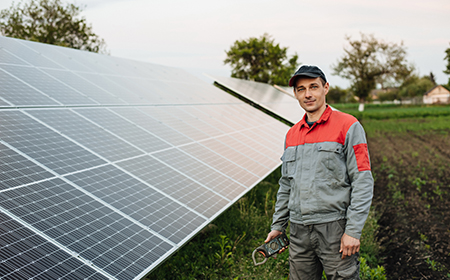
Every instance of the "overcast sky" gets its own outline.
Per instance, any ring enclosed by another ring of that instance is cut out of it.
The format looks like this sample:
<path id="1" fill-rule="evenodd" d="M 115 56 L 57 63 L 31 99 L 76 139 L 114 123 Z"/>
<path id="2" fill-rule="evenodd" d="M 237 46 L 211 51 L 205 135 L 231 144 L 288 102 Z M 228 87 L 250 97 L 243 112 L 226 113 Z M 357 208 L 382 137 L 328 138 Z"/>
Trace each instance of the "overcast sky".
<path id="1" fill-rule="evenodd" d="M 403 42 L 408 54 L 408 61 L 414 64 L 420 75 L 434 74 L 438 83 L 446 83 L 449 77 L 443 73 L 446 64 L 444 60 L 445 50 L 450 47 L 450 0 L 372 0 L 329 0 L 315 1 L 289 0 L 269 1 L 225 0 L 221 1 L 201 0 L 75 0 L 75 4 L 80 6 L 85 5 L 83 15 L 92 26 L 95 33 L 104 38 L 111 55 L 126 58 L 182 68 L 198 75 L 204 72 L 211 75 L 230 76 L 231 68 L 223 63 L 225 52 L 235 41 L 260 36 L 266 33 L 270 34 L 281 47 L 288 47 L 289 56 L 296 52 L 299 56 L 299 62 L 318 65 L 324 70 L 331 85 L 348 86 L 349 82 L 331 74 L 331 67 L 343 54 L 343 48 L 347 46 L 346 35 L 354 39 L 360 39 L 360 33 L 372 34 L 377 38 L 385 41 L 399 44 Z M 0 10 L 10 7 L 12 1 L 0 0 Z"/>

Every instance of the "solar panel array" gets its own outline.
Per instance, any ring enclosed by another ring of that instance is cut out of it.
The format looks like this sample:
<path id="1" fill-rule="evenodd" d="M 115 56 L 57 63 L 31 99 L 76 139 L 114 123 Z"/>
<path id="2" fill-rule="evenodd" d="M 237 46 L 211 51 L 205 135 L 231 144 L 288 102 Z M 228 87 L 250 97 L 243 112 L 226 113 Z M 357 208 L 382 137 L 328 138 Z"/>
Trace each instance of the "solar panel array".
<path id="1" fill-rule="evenodd" d="M 179 69 L 9 38 L 0 38 L 0 279 L 140 279 L 177 250 L 198 232 L 278 166 L 287 126 L 218 89 Z"/>
<path id="2" fill-rule="evenodd" d="M 210 76 L 216 83 L 228 89 L 250 101 L 257 104 L 272 113 L 278 116 L 292 124 L 294 124 L 301 120 L 305 112 L 301 107 L 292 92 L 292 88 L 274 86 L 264 83 L 228 77 L 216 77 Z"/>

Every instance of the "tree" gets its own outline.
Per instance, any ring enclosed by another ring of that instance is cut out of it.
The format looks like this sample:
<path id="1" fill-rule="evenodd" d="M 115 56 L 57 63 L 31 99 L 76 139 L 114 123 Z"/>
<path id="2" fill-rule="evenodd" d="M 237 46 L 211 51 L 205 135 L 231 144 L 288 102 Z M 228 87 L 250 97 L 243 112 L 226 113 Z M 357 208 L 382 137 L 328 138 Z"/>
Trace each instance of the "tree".
<path id="1" fill-rule="evenodd" d="M 446 74 L 450 75 L 450 48 L 447 48 L 445 52 L 446 54 L 445 58 L 443 59 L 447 61 L 446 70 L 442 71 Z M 450 88 L 450 77 L 448 81 L 448 85 Z"/>
<path id="2" fill-rule="evenodd" d="M 231 77 L 286 86 L 291 76 L 295 71 L 298 65 L 297 60 L 299 55 L 295 54 L 288 59 L 287 52 L 288 47 L 280 47 L 279 44 L 275 44 L 270 35 L 265 34 L 259 38 L 253 37 L 246 40 L 236 40 L 226 53 L 227 57 L 224 61 L 225 64 L 229 64 L 233 67 Z"/>
<path id="3" fill-rule="evenodd" d="M 346 39 L 350 45 L 350 48 L 344 48 L 345 55 L 338 61 L 337 65 L 332 65 L 333 74 L 340 76 L 351 81 L 351 89 L 360 100 L 360 110 L 363 110 L 363 105 L 365 100 L 373 89 L 379 84 L 383 88 L 390 86 L 401 84 L 413 71 L 413 67 L 408 65 L 406 59 L 406 52 L 402 43 L 398 45 L 394 43 L 386 43 L 377 39 L 372 35 L 366 35 L 361 33 L 361 40 L 352 40 L 348 35 Z"/>
<path id="4" fill-rule="evenodd" d="M 423 96 L 424 94 L 435 86 L 435 84 L 432 80 L 432 77 L 428 76 L 424 76 L 420 78 L 416 75 L 412 75 L 406 79 L 399 89 L 399 96 L 402 97 L 413 98 L 411 97 Z"/>
<path id="5" fill-rule="evenodd" d="M 106 44 L 99 36 L 93 33 L 91 25 L 88 25 L 85 18 L 79 16 L 83 9 L 72 4 L 66 4 L 65 7 L 60 0 L 31 0 L 28 2 L 19 2 L 16 7 L 13 3 L 9 9 L 5 9 L 0 12 L 0 33 L 5 36 L 67 47 L 94 52 L 106 53 Z"/>
<path id="6" fill-rule="evenodd" d="M 348 94 L 348 92 L 346 89 L 342 89 L 338 86 L 332 86 L 334 87 L 330 87 L 328 92 L 326 96 L 327 103 L 341 103 L 347 101 L 345 100 Z"/>

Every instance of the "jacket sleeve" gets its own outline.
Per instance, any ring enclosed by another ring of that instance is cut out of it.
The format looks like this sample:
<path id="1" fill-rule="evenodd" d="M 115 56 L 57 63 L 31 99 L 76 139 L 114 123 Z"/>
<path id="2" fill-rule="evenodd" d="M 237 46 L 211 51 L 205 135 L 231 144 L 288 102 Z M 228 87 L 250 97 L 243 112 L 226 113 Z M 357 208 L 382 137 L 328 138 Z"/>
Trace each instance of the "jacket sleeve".
<path id="1" fill-rule="evenodd" d="M 290 185 L 290 181 L 288 177 L 285 158 L 285 152 L 281 158 L 282 162 L 281 175 L 279 182 L 279 189 L 277 195 L 277 200 L 275 206 L 275 211 L 273 215 L 273 222 L 271 228 L 272 230 L 276 230 L 283 231 L 286 229 L 289 218 L 289 211 L 288 206 L 290 194 L 291 187 Z"/>
<path id="2" fill-rule="evenodd" d="M 351 184 L 352 191 L 351 192 L 350 203 L 347 210 L 347 221 L 345 233 L 355 238 L 360 239 L 363 227 L 368 215 L 373 195 L 373 188 L 374 182 L 371 171 L 370 160 L 364 129 L 359 122 L 355 122 L 349 129 L 346 136 L 347 170 Z"/>

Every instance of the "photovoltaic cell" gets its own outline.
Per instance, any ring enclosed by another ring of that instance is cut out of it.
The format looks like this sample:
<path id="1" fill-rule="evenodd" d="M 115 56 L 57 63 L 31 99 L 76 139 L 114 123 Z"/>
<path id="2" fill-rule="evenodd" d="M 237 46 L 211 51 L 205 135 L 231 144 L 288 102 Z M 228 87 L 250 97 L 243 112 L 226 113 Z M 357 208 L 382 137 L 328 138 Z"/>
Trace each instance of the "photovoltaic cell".
<path id="1" fill-rule="evenodd" d="M 194 143 L 184 146 L 179 148 L 180 149 L 208 165 L 217 170 L 221 170 L 225 175 L 246 186 L 251 185 L 259 180 L 259 177 L 247 170 L 242 166 L 238 166 L 237 164 L 215 152 L 202 145 L 198 143 Z"/>
<path id="2" fill-rule="evenodd" d="M 87 118 L 130 143 L 148 153 L 171 147 L 171 145 L 162 139 L 159 138 L 149 131 L 148 131 L 107 109 L 98 108 L 94 109 L 77 109 L 74 111 Z"/>
<path id="3" fill-rule="evenodd" d="M 5 101 L 0 97 L 0 107 L 11 107 L 11 104 Z M 0 94 L 1 96 L 1 92 Z"/>
<path id="4" fill-rule="evenodd" d="M 67 71 L 51 69 L 43 69 L 44 72 L 65 84 L 70 87 L 76 91 L 88 96 L 94 101 L 100 104 L 111 105 L 125 104 L 125 102 L 118 99 L 108 92 L 94 85 L 88 81 L 82 78 L 71 71 Z"/>
<path id="5" fill-rule="evenodd" d="M 61 69 L 62 67 L 56 63 L 50 60 L 34 50 L 29 48 L 18 40 L 13 40 L 3 37 L 1 40 L 1 48 L 7 52 L 17 57 L 26 62 L 26 64 L 31 65 L 38 67 L 57 68 Z M 15 64 L 17 63 L 12 63 Z"/>
<path id="6" fill-rule="evenodd" d="M 16 56 L 15 56 L 7 51 L 5 49 L 2 45 L 0 48 L 0 63 L 12 64 L 23 65 L 29 65 L 29 64 Z"/>
<path id="7" fill-rule="evenodd" d="M 40 92 L 26 84 L 22 82 L 4 70 L 0 64 L 0 84 L 1 82 L 0 93 L 1 97 L 13 105 L 19 105 L 26 106 L 39 105 L 43 106 L 48 105 L 56 105 L 60 104 L 48 96 Z"/>
<path id="8" fill-rule="evenodd" d="M 103 280 L 108 278 L 61 249 L 44 238 L 38 235 L 4 213 L 0 211 L 0 238 L 2 246 L 0 252 L 0 273 L 1 279 L 9 280 L 24 279 L 80 279 Z"/>
<path id="9" fill-rule="evenodd" d="M 181 229 L 192 231 L 206 221 L 204 218 L 199 217 L 195 214 L 175 201 L 154 190 L 147 185 L 118 169 L 109 165 L 67 176 L 66 178 L 107 203 L 172 241 L 178 243 L 184 238 L 175 234 Z M 173 228 L 178 224 L 180 228 Z"/>
<path id="10" fill-rule="evenodd" d="M 249 144 L 252 148 L 260 152 L 270 159 L 275 160 L 280 157 L 280 156 L 277 150 L 270 149 L 270 143 L 277 140 L 270 137 L 266 134 L 262 134 L 260 129 L 252 129 L 244 132 L 246 133 L 238 132 L 234 136 L 242 141 Z M 288 131 L 281 131 L 278 135 L 283 135 Z"/>
<path id="11" fill-rule="evenodd" d="M 47 60 L 51 60 L 53 66 L 44 66 L 45 68 L 62 69 L 60 70 L 66 69 L 70 70 L 88 72 L 93 70 L 88 68 L 83 62 L 75 59 L 70 53 L 77 53 L 78 51 L 66 48 L 62 49 L 56 46 L 52 45 L 35 42 L 28 42 L 24 45 L 29 49 L 30 53 L 36 52 L 38 53 Z M 24 49 L 20 52 L 18 52 L 18 56 L 22 57 L 24 52 L 28 50 Z M 34 63 L 30 63 L 36 66 L 38 65 Z M 57 64 L 56 67 L 53 63 Z"/>
<path id="12" fill-rule="evenodd" d="M 159 121 L 152 117 L 153 109 L 144 107 L 139 109 L 119 108 L 110 109 L 114 112 L 145 129 L 149 132 L 153 133 L 159 136 L 166 141 L 173 145 L 178 145 L 187 144 L 193 141 L 183 134 L 175 130 L 163 123 Z"/>
<path id="13" fill-rule="evenodd" d="M 106 163 L 105 161 L 67 139 L 19 111 L 10 111 L 2 110 L 0 113 L 0 123 L 1 139 L 26 155 L 59 174 L 64 174 Z"/>
<path id="14" fill-rule="evenodd" d="M 68 136 L 84 146 L 88 148 L 109 160 L 114 161 L 135 156 L 142 154 L 141 151 L 108 132 L 102 128 L 93 124 L 70 110 L 30 110 L 29 113 L 40 120 L 46 123 L 58 131 Z"/>
<path id="15" fill-rule="evenodd" d="M 114 80 L 118 77 L 103 74 L 78 72 L 77 75 L 87 80 L 98 87 L 103 89 L 125 104 L 139 104 L 142 100 L 132 89 L 123 84 Z"/>
<path id="16" fill-rule="evenodd" d="M 184 175 L 169 166 L 167 166 L 150 156 L 143 156 L 118 163 L 119 166 L 142 180 L 147 182 L 169 196 L 186 205 L 190 208 L 209 218 L 214 215 L 217 211 L 227 205 L 229 201 Z"/>
<path id="17" fill-rule="evenodd" d="M 120 275 L 125 268 L 137 265 L 137 261 L 143 258 L 147 260 L 147 267 L 172 246 L 152 234 L 147 230 L 140 227 L 79 190 L 59 179 L 53 179 L 44 182 L 0 193 L 0 206 L 6 209 L 57 242 L 77 253 L 82 257 L 91 261 L 95 265 L 112 275 Z M 141 251 L 144 255 L 137 255 L 131 259 L 126 257 L 122 254 L 131 251 Z M 147 240 L 144 244 L 137 241 L 142 239 Z M 159 248 L 149 252 L 147 248 Z M 130 279 L 124 277 L 120 279 Z"/>
<path id="18" fill-rule="evenodd" d="M 248 156 L 267 168 L 269 171 L 271 166 L 275 163 L 275 159 L 267 157 L 264 152 L 254 148 L 252 145 L 252 141 L 241 141 L 236 137 L 237 135 L 225 135 L 217 139 L 230 147 L 234 147 L 237 151 Z"/>
<path id="19" fill-rule="evenodd" d="M 225 133 L 221 128 L 225 126 L 210 119 L 204 120 L 206 116 L 197 111 L 192 110 L 188 111 L 193 107 L 189 106 L 182 106 L 184 107 L 180 110 L 172 112 L 177 115 L 178 119 L 182 120 L 187 122 L 195 128 L 203 132 L 210 137 L 214 137 L 222 135 Z M 170 113 L 172 111 L 167 111 Z"/>
<path id="20" fill-rule="evenodd" d="M 125 100 L 130 104 L 143 104 L 141 103 L 150 104 L 162 104 L 164 99 L 162 97 L 159 92 L 155 90 L 154 86 L 150 85 L 145 85 L 146 81 L 143 78 L 127 77 L 106 76 L 111 82 L 120 84 L 124 87 L 130 90 L 133 94 L 134 99 L 130 99 L 127 95 L 122 93 L 119 97 Z M 173 99 L 173 96 L 168 98 Z"/>
<path id="21" fill-rule="evenodd" d="M 158 121 L 190 138 L 191 140 L 188 142 L 197 141 L 204 140 L 210 136 L 195 127 L 195 125 L 180 118 L 176 115 L 180 109 L 177 107 L 170 108 L 160 107 L 153 107 L 151 108 L 146 108 L 140 109 L 144 112 L 150 115 Z"/>
<path id="22" fill-rule="evenodd" d="M 234 198 L 237 194 L 245 191 L 245 187 L 239 183 L 234 181 L 211 168 L 206 164 L 201 162 L 177 149 L 169 149 L 153 154 L 153 156 L 164 162 L 184 174 L 189 174 L 189 177 L 206 186 L 210 186 L 210 189 L 225 197 L 230 200 Z"/>
<path id="23" fill-rule="evenodd" d="M 41 70 L 37 68 L 24 66 L 2 65 L 1 67 L 6 71 L 13 75 L 19 79 L 26 82 L 28 85 L 44 93 L 55 100 L 62 104 L 71 105 L 92 105 L 97 103 L 83 94 L 72 89 L 46 74 Z"/>
<path id="24" fill-rule="evenodd" d="M 245 166 L 247 170 L 254 174 L 258 176 L 264 176 L 269 170 L 269 169 L 253 159 L 248 154 L 236 152 L 236 150 L 229 146 L 219 141 L 214 139 L 210 139 L 202 142 L 202 145 L 206 146 L 208 149 L 213 150 L 217 153 L 224 157 L 225 157 L 241 166 Z"/>
<path id="25" fill-rule="evenodd" d="M 241 120 L 240 112 L 235 109 L 234 107 L 238 107 L 239 105 L 234 106 L 218 105 L 206 105 L 201 107 L 201 111 L 210 116 L 214 120 L 216 120 L 211 123 L 215 123 L 215 126 L 225 130 L 229 133 L 232 133 L 236 131 L 248 129 L 248 128 Z M 227 130 L 227 127 L 231 129 L 232 130 Z M 228 108 L 232 107 L 234 108 Z"/>
<path id="26" fill-rule="evenodd" d="M 55 176 L 36 164 L 0 143 L 0 190 L 6 189 L 23 185 L 38 181 L 44 180 Z"/>
<path id="27" fill-rule="evenodd" d="M 201 106 L 201 109 L 196 106 L 185 106 L 181 109 L 185 112 L 201 120 L 205 123 L 214 128 L 214 134 L 206 132 L 210 135 L 216 135 L 217 131 L 215 130 L 219 130 L 221 134 L 226 134 L 233 133 L 237 130 L 228 120 L 224 118 L 220 119 L 220 118 L 212 115 L 205 110 L 208 105 L 203 105 L 205 106 Z M 218 111 L 225 111 L 225 108 L 222 108 Z M 214 105 L 216 111 L 218 106 L 220 105 Z M 211 109 L 211 113 L 215 112 Z"/>
<path id="28" fill-rule="evenodd" d="M 205 226 L 280 165 L 284 135 L 288 127 L 236 98 L 180 69 L 4 37 L 0 37 L 0 212 L 0 279 L 141 279 L 192 238 Z"/>

